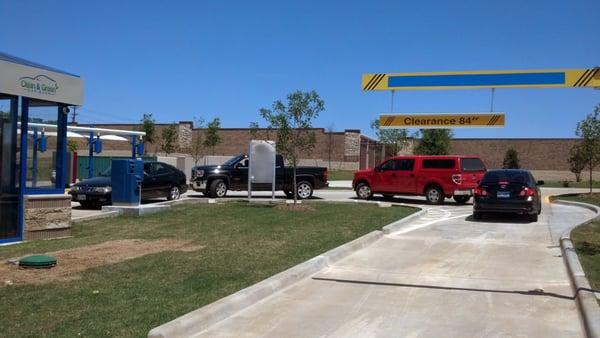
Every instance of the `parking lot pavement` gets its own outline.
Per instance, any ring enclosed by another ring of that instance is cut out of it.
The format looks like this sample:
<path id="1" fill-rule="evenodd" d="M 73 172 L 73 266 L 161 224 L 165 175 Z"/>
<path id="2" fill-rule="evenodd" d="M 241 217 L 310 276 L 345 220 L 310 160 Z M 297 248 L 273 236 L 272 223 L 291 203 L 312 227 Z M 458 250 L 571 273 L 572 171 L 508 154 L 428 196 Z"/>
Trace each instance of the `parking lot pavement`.
<path id="1" fill-rule="evenodd" d="M 342 201 L 355 200 L 356 196 L 355 192 L 350 190 L 323 189 L 314 191 L 313 201 Z M 104 214 L 107 211 L 85 209 L 81 208 L 78 202 L 72 202 L 72 220 L 80 220 Z M 425 201 L 423 197 L 413 196 L 397 196 L 391 202 L 410 204 L 417 206 L 423 205 Z M 551 194 L 560 194 L 582 192 L 587 192 L 587 189 L 557 188 L 542 188 L 543 195 L 547 196 Z M 236 198 L 243 199 L 247 198 L 247 191 L 228 191 L 227 198 Z M 193 199 L 200 198 L 207 198 L 202 194 L 189 189 L 186 193 L 182 194 L 181 198 L 189 198 Z M 269 199 L 271 196 L 271 192 L 266 192 L 253 192 L 253 197 L 260 199 Z M 279 191 L 275 191 L 275 198 L 279 200 L 286 199 L 285 193 Z M 146 201 L 143 203 L 165 203 L 164 198 L 152 201 Z M 450 198 L 445 205 L 455 205 Z M 385 201 L 380 197 L 375 197 L 374 200 Z"/>
<path id="2" fill-rule="evenodd" d="M 413 222 L 407 223 L 398 231 L 385 236 L 370 246 L 351 255 L 309 278 L 273 295 L 197 334 L 198 337 L 258 336 L 285 337 L 337 336 L 342 337 L 387 337 L 409 336 L 432 337 L 502 336 L 554 337 L 580 337 L 584 335 L 573 293 L 557 241 L 559 232 L 593 215 L 586 209 L 545 203 L 538 222 L 530 223 L 515 217 L 495 217 L 476 222 L 471 217 L 471 206 L 446 205 L 427 208 L 427 212 Z"/>
<path id="3" fill-rule="evenodd" d="M 102 210 L 96 209 L 86 209 L 82 208 L 78 202 L 71 202 L 72 211 L 71 212 L 71 220 L 74 221 L 82 220 L 92 218 L 90 217 L 95 217 L 103 214 L 107 212 Z"/>

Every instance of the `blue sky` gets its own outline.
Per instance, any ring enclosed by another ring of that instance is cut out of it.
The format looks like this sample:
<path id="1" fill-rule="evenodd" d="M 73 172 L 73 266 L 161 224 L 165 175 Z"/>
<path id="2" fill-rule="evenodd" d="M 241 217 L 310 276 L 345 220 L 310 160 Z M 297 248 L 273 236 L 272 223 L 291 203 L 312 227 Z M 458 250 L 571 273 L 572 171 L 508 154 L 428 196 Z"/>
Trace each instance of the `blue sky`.
<path id="1" fill-rule="evenodd" d="M 151 112 L 161 122 L 221 117 L 223 127 L 247 127 L 250 121 L 260 121 L 257 111 L 294 90 L 316 90 L 326 102 L 326 109 L 315 123 L 316 127 L 357 128 L 370 135 L 369 123 L 381 113 L 390 111 L 390 92 L 362 92 L 360 86 L 361 74 L 371 72 L 393 72 L 563 68 L 585 68 L 600 65 L 600 27 L 597 23 L 600 4 L 599 0 L 539 1 L 262 1 L 107 1 L 0 0 L 2 27 L 0 31 L 0 49 L 7 53 L 81 75 L 85 82 L 85 103 L 81 110 L 79 122 L 126 123 L 139 121 L 142 114 Z M 456 137 L 573 137 L 576 124 L 600 102 L 600 91 L 589 89 L 497 89 L 494 110 L 507 112 L 507 127 L 500 129 L 454 129 Z M 490 110 L 490 90 L 407 91 L 395 92 L 395 112 L 477 112 Z"/>

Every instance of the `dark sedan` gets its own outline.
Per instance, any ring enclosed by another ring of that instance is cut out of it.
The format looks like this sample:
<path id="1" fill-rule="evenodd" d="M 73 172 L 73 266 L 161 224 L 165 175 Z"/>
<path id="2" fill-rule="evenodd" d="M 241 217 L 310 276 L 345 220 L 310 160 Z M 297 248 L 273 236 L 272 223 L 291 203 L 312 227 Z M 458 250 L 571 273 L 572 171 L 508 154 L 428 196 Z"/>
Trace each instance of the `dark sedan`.
<path id="1" fill-rule="evenodd" d="M 169 200 L 179 199 L 181 195 L 187 191 L 187 187 L 185 174 L 180 170 L 168 164 L 161 162 L 144 162 L 144 179 L 142 183 L 142 199 L 165 198 Z M 79 202 L 83 208 L 96 208 L 111 202 L 111 172 L 109 168 L 98 176 L 78 182 L 71 187 L 70 193 L 75 201 Z"/>
<path id="2" fill-rule="evenodd" d="M 535 181 L 532 175 L 529 171 L 520 169 L 498 169 L 488 171 L 483 177 L 477 188 L 474 190 L 473 219 L 481 219 L 483 214 L 488 212 L 513 213 L 527 215 L 530 221 L 536 222 L 541 211 L 541 195 L 539 187 L 545 183 L 542 181 Z"/>

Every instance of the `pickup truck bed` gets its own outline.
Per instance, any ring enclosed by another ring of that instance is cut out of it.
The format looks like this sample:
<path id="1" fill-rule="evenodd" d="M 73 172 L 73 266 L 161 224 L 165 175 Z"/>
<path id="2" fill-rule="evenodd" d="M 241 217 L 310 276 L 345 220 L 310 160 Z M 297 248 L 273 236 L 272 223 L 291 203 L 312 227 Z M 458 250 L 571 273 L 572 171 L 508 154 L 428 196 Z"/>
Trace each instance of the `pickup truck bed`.
<path id="1" fill-rule="evenodd" d="M 192 169 L 192 189 L 214 198 L 224 197 L 228 190 L 239 191 L 246 191 L 248 187 L 248 159 L 247 155 L 243 154 L 232 158 L 221 165 L 205 166 L 197 166 Z M 315 189 L 321 189 L 328 186 L 327 179 L 327 168 L 323 167 L 296 167 L 296 179 L 298 191 L 297 196 L 300 199 L 310 198 Z M 282 155 L 277 155 L 276 160 L 276 182 L 275 189 L 279 191 L 284 191 L 288 197 L 293 197 L 293 167 L 284 167 Z M 252 191 L 271 191 L 272 187 L 271 184 L 252 184 Z"/>

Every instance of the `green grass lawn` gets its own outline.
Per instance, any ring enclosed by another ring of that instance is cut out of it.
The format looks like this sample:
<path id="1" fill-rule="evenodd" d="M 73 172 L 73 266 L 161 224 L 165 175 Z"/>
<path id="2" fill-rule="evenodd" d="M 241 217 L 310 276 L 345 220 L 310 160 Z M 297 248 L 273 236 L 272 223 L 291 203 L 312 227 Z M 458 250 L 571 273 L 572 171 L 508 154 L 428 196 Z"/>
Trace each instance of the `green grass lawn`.
<path id="1" fill-rule="evenodd" d="M 354 171 L 344 170 L 330 170 L 332 171 L 328 171 L 328 179 L 329 181 L 334 180 L 352 180 L 354 177 Z"/>
<path id="2" fill-rule="evenodd" d="M 372 205 L 311 203 L 315 211 L 290 212 L 269 206 L 239 202 L 226 204 L 177 206 L 168 212 L 140 217 L 121 217 L 74 224 L 73 238 L 57 240 L 31 242 L 18 245 L 0 247 L 0 259 L 77 247 L 119 239 L 178 239 L 205 246 L 201 250 L 190 252 L 166 251 L 84 271 L 79 280 L 55 282 L 38 285 L 5 286 L 0 275 L 0 337 L 77 336 L 145 336 L 150 329 L 237 291 L 326 251 L 408 215 L 416 209 L 400 207 L 382 208 Z"/>
<path id="3" fill-rule="evenodd" d="M 584 269 L 587 278 L 594 289 L 600 289 L 600 221 L 596 221 L 587 225 L 579 227 L 573 230 L 571 234 L 571 238 L 573 242 L 580 261 Z M 600 206 L 600 194 L 596 193 L 591 195 L 585 194 L 566 196 L 557 196 L 558 199 L 570 200 L 592 204 Z"/>

